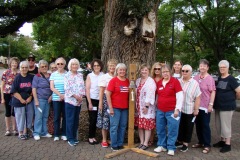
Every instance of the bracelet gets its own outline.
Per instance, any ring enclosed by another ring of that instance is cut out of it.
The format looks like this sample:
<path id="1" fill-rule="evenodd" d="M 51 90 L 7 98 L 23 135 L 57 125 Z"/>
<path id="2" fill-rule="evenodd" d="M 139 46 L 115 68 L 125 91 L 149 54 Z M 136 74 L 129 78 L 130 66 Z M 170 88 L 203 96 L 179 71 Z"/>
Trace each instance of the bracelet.
<path id="1" fill-rule="evenodd" d="M 209 103 L 209 105 L 213 106 L 213 103 Z"/>
<path id="2" fill-rule="evenodd" d="M 149 109 L 149 106 L 144 106 L 148 109 Z"/>

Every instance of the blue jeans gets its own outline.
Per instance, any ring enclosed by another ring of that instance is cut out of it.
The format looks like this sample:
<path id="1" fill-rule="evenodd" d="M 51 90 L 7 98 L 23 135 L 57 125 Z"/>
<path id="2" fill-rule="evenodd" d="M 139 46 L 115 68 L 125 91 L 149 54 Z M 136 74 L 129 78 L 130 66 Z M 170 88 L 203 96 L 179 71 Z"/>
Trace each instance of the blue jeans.
<path id="1" fill-rule="evenodd" d="M 112 116 L 110 116 L 110 131 L 111 145 L 112 147 L 116 147 L 123 146 L 124 140 L 125 131 L 127 126 L 128 118 L 128 109 L 119 109 L 113 108 L 114 112 L 114 115 Z"/>
<path id="2" fill-rule="evenodd" d="M 66 125 L 65 110 L 65 102 L 63 101 L 53 101 L 54 115 L 54 137 L 59 137 L 60 135 L 60 126 L 61 116 L 62 118 L 62 130 L 61 134 L 62 136 L 66 136 Z"/>
<path id="3" fill-rule="evenodd" d="M 77 140 L 77 134 L 79 123 L 79 116 L 81 108 L 81 106 L 75 106 L 68 103 L 65 103 L 66 122 L 66 135 L 68 139 L 68 141 L 73 141 Z"/>
<path id="4" fill-rule="evenodd" d="M 199 141 L 198 144 L 203 144 L 205 148 L 206 147 L 211 147 L 211 132 L 210 125 L 211 113 L 205 113 L 205 111 L 203 110 L 199 110 L 199 113 L 197 117 L 196 118 L 196 122 L 195 120 L 196 125 L 196 129 L 197 135 Z"/>
<path id="5" fill-rule="evenodd" d="M 35 116 L 34 125 L 34 131 L 33 135 L 36 136 L 36 135 L 41 136 L 43 136 L 47 134 L 48 132 L 47 123 L 49 114 L 49 110 L 50 106 L 48 102 L 48 100 L 42 99 L 38 99 L 39 103 L 39 106 L 37 107 L 34 105 Z M 38 110 L 38 107 L 43 111 L 42 112 L 42 113 Z"/>
<path id="6" fill-rule="evenodd" d="M 175 143 L 177 139 L 179 127 L 179 124 L 180 120 L 176 120 L 172 117 L 171 116 L 174 112 L 175 111 L 163 112 L 161 110 L 157 109 L 156 118 L 156 127 L 158 139 L 157 145 L 169 150 L 174 150 L 175 152 L 176 148 Z M 180 113 L 179 111 L 179 115 L 180 117 Z"/>

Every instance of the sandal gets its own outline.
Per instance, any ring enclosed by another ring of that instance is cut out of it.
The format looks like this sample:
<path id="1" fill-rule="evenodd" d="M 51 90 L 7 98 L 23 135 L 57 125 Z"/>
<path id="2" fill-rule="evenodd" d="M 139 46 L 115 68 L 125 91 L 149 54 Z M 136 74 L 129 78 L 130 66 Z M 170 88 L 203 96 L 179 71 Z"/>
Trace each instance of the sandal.
<path id="1" fill-rule="evenodd" d="M 202 152 L 202 153 L 207 154 L 212 150 L 208 147 L 204 147 L 203 151 Z"/>
<path id="2" fill-rule="evenodd" d="M 149 149 L 147 148 L 149 147 L 144 145 L 139 149 L 145 150 Z"/>
<path id="3" fill-rule="evenodd" d="M 144 144 L 140 144 L 140 145 L 136 147 L 140 149 L 143 145 Z"/>
<path id="4" fill-rule="evenodd" d="M 193 147 L 191 148 L 202 148 L 204 146 L 201 144 L 195 144 L 191 146 Z"/>
<path id="5" fill-rule="evenodd" d="M 11 134 L 11 133 L 8 129 L 5 134 L 5 136 L 10 136 Z"/>

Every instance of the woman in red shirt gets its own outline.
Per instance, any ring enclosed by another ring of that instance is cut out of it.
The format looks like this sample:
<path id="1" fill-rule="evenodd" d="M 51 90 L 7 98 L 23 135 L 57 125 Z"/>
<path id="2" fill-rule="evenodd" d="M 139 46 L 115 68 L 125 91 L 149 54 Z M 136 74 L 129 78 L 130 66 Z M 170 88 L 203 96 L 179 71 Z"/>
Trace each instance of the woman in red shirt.
<path id="1" fill-rule="evenodd" d="M 159 146 L 153 150 L 156 152 L 168 151 L 168 154 L 169 155 L 173 156 L 176 149 L 175 144 L 178 134 L 179 122 L 182 105 L 183 94 L 181 86 L 178 80 L 172 77 L 171 78 L 170 67 L 167 65 L 163 66 L 162 66 L 161 70 L 163 79 L 160 80 L 157 84 L 157 97 L 158 95 L 157 102 L 156 124 L 157 136 L 158 136 L 158 140 L 157 144 Z M 167 131 L 166 133 L 166 129 L 167 127 Z"/>
<path id="2" fill-rule="evenodd" d="M 128 102 L 129 96 L 129 81 L 126 77 L 126 73 L 127 69 L 126 65 L 122 63 L 120 63 L 116 66 L 115 73 L 116 77 L 112 78 L 109 83 L 107 89 L 106 95 L 109 108 L 110 120 L 110 132 L 111 146 L 113 151 L 115 151 L 123 148 L 124 137 L 128 119 L 128 108 L 129 100 Z"/>

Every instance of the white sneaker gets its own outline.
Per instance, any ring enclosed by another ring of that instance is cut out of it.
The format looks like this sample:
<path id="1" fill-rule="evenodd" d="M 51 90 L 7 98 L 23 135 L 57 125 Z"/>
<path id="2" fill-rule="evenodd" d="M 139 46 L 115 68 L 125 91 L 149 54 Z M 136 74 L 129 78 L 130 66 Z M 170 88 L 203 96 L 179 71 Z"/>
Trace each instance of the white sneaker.
<path id="1" fill-rule="evenodd" d="M 61 139 L 65 141 L 67 140 L 67 137 L 65 136 L 61 136 Z"/>
<path id="2" fill-rule="evenodd" d="M 168 150 L 162 147 L 163 146 L 158 146 L 158 147 L 154 149 L 154 151 L 159 153 L 160 152 L 166 152 Z"/>
<path id="3" fill-rule="evenodd" d="M 37 136 L 34 136 L 34 139 L 37 140 L 35 141 L 40 140 L 40 136 L 39 135 L 35 135 Z"/>
<path id="4" fill-rule="evenodd" d="M 172 150 L 168 150 L 168 153 L 167 154 L 171 156 L 174 156 L 174 151 Z"/>
<path id="5" fill-rule="evenodd" d="M 59 137 L 55 137 L 54 140 L 55 141 L 59 141 Z"/>
<path id="6" fill-rule="evenodd" d="M 51 134 L 47 133 L 46 135 L 40 137 L 52 138 L 51 137 L 53 136 Z"/>

